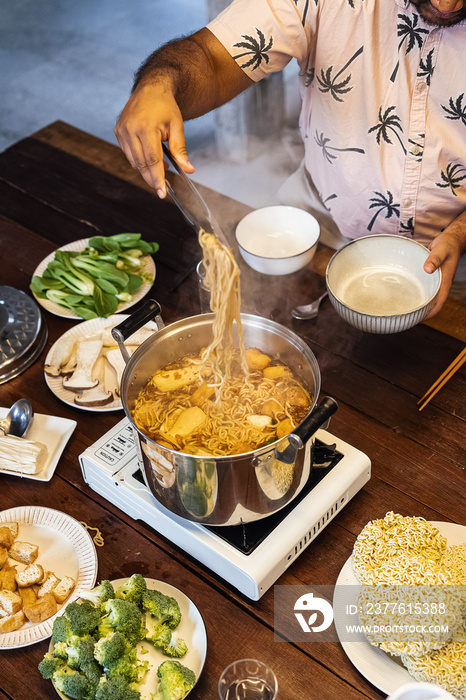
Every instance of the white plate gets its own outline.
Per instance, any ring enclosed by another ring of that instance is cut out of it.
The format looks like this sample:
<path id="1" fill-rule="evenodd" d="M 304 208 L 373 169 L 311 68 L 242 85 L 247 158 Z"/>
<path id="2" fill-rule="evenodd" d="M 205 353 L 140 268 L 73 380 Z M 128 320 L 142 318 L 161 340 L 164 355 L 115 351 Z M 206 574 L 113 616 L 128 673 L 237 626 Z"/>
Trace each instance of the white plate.
<path id="1" fill-rule="evenodd" d="M 0 522 L 18 522 L 19 526 L 18 540 L 28 542 L 39 546 L 39 554 L 36 562 L 46 570 L 53 571 L 58 577 L 71 576 L 76 582 L 75 588 L 63 605 L 66 605 L 77 598 L 83 590 L 91 589 L 95 584 L 97 573 L 97 556 L 94 544 L 86 529 L 76 520 L 65 513 L 53 509 L 36 506 L 22 506 L 0 512 Z M 61 607 L 56 614 L 43 622 L 34 624 L 29 622 L 16 631 L 0 634 L 0 649 L 16 648 L 33 644 L 51 636 L 54 618 L 61 614 Z M 18 565 L 18 572 L 25 566 L 10 559 L 11 564 Z"/>
<path id="2" fill-rule="evenodd" d="M 413 682 L 413 678 L 398 659 L 384 652 L 377 647 L 370 644 L 364 634 L 360 632 L 359 640 L 354 642 L 342 641 L 342 646 L 349 659 L 362 675 L 376 687 L 387 695 L 393 693 L 404 684 Z M 336 582 L 334 602 L 334 609 L 338 604 L 339 586 L 349 585 L 354 588 L 354 600 L 350 600 L 351 596 L 345 595 L 344 604 L 357 604 L 357 591 L 360 584 L 354 572 L 352 557 L 351 555 L 342 568 Z M 445 522 L 434 521 L 433 524 L 447 540 L 448 546 L 466 543 L 466 526 Z M 340 631 L 336 623 L 337 632 L 340 638 Z"/>
<path id="3" fill-rule="evenodd" d="M 45 362 L 45 366 L 51 362 L 52 354 L 57 345 L 65 339 L 70 338 L 77 341 L 80 337 L 98 337 L 106 326 L 113 327 L 122 322 L 128 316 L 120 314 L 104 318 L 92 319 L 81 323 L 73 327 L 64 333 L 54 344 L 47 355 Z M 74 402 L 77 393 L 63 387 L 63 376 L 54 377 L 44 373 L 46 382 L 53 393 L 61 400 L 72 407 L 87 411 L 96 412 L 114 411 L 122 409 L 122 404 L 119 398 L 105 405 L 96 407 L 88 407 L 79 405 Z"/>
<path id="4" fill-rule="evenodd" d="M 179 625 L 174 632 L 176 636 L 184 639 L 188 647 L 188 651 L 185 656 L 179 659 L 180 663 L 191 669 L 196 675 L 198 681 L 203 669 L 207 652 L 207 637 L 204 622 L 198 609 L 188 597 L 178 589 L 165 582 L 145 577 L 148 588 L 157 590 L 176 599 L 180 606 L 182 617 Z M 150 692 L 153 693 L 157 683 L 157 668 L 167 657 L 148 642 L 142 641 L 139 645 L 147 650 L 147 654 L 140 656 L 143 661 L 147 660 L 151 667 L 140 689 L 147 689 L 146 697 L 150 697 Z M 124 578 L 111 581 L 115 590 L 129 579 Z M 58 695 L 64 700 L 68 700 L 67 696 L 55 688 Z M 49 651 L 53 650 L 53 643 L 51 639 Z"/>
<path id="5" fill-rule="evenodd" d="M 54 416 L 39 414 L 34 414 L 33 424 L 29 429 L 25 437 L 29 440 L 41 442 L 46 445 L 48 450 L 46 462 L 40 472 L 33 474 L 23 474 L 0 467 L 0 475 L 5 474 L 41 481 L 49 481 L 52 477 L 64 448 L 72 434 L 77 424 L 76 421 Z M 5 408 L 0 408 L 0 418 L 5 418 L 9 409 Z"/>
<path id="6" fill-rule="evenodd" d="M 116 312 L 119 313 L 133 306 L 145 296 L 151 288 L 155 279 L 155 265 L 151 255 L 145 255 L 142 273 L 151 275 L 152 281 L 144 281 L 138 291 L 134 294 L 131 302 L 120 304 Z M 34 295 L 35 299 L 41 306 L 55 315 L 65 318 L 78 319 L 82 318 L 72 311 L 61 306 L 47 299 L 40 298 Z M 89 238 L 78 240 L 57 249 L 64 251 L 78 252 L 83 250 L 88 246 Z M 42 276 L 49 263 L 55 258 L 55 251 L 42 260 L 34 272 L 33 276 Z"/>

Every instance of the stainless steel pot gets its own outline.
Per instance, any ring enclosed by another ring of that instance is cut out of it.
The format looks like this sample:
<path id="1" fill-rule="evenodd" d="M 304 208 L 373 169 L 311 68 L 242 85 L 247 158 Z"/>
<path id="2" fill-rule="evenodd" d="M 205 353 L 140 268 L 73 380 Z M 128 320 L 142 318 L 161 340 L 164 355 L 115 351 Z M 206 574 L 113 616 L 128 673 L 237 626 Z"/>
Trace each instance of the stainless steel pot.
<path id="1" fill-rule="evenodd" d="M 301 492 L 310 475 L 311 462 L 307 454 L 312 444 L 314 432 L 337 410 L 337 403 L 327 396 L 316 408 L 316 403 L 320 388 L 320 373 L 316 358 L 304 341 L 287 328 L 270 320 L 253 315 L 241 314 L 245 347 L 256 347 L 286 363 L 301 379 L 314 398 L 312 406 L 307 416 L 291 434 L 254 452 L 224 457 L 199 457 L 179 452 L 160 445 L 138 430 L 132 418 L 131 411 L 139 391 L 158 369 L 190 353 L 197 353 L 211 341 L 214 313 L 186 318 L 165 327 L 160 315 L 161 309 L 157 302 L 150 301 L 140 310 L 111 331 L 127 363 L 121 381 L 121 397 L 124 410 L 138 437 L 139 452 L 146 484 L 157 500 L 170 511 L 188 520 L 214 525 L 235 525 L 261 519 L 281 509 Z M 134 331 L 155 316 L 159 331 L 149 338 L 129 357 L 123 343 Z"/>

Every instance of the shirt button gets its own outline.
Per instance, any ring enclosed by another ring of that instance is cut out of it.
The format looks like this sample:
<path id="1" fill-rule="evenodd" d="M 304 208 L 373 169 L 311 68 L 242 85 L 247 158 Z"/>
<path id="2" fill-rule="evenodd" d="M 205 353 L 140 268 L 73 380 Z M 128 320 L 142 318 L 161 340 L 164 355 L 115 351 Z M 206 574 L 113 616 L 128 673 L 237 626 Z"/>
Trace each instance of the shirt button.
<path id="1" fill-rule="evenodd" d="M 412 205 L 412 200 L 410 199 L 406 199 L 404 200 L 403 201 L 403 207 L 408 208 Z"/>
<path id="2" fill-rule="evenodd" d="M 412 151 L 411 151 L 413 155 L 418 155 L 421 151 L 421 147 L 419 145 L 415 145 L 412 149 Z"/>
<path id="3" fill-rule="evenodd" d="M 417 85 L 417 90 L 420 94 L 421 93 L 426 89 L 427 85 L 425 82 L 419 82 Z"/>

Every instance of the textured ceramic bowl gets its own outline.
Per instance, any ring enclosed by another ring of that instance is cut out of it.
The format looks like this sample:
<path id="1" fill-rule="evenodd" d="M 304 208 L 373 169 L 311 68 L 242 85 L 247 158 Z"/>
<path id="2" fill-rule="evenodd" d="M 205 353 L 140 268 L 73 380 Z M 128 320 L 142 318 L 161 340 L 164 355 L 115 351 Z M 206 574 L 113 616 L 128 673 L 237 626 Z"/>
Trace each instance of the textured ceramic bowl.
<path id="1" fill-rule="evenodd" d="M 326 282 L 330 300 L 337 312 L 349 323 L 360 330 L 381 334 L 393 333 L 409 329 L 424 319 L 435 303 L 441 280 L 441 274 L 439 270 L 432 274 L 425 273 L 423 266 L 429 252 L 424 246 L 410 239 L 394 235 L 380 234 L 355 239 L 338 250 L 327 264 Z"/>
<path id="2" fill-rule="evenodd" d="M 301 209 L 289 206 L 270 206 L 255 210 L 244 217 L 236 227 L 236 238 L 242 257 L 249 266 L 259 272 L 271 275 L 284 275 L 292 273 L 302 268 L 310 262 L 315 252 L 320 234 L 320 226 L 317 220 L 309 213 Z"/>

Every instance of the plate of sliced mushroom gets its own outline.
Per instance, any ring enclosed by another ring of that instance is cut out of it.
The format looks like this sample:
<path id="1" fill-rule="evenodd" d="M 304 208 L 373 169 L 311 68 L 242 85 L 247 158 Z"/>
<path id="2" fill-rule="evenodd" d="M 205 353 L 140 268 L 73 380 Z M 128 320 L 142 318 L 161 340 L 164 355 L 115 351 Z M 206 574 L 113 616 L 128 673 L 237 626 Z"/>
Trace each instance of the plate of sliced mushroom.
<path id="1" fill-rule="evenodd" d="M 120 394 L 120 382 L 125 365 L 118 345 L 111 335 L 111 329 L 127 317 L 123 313 L 105 318 L 98 318 L 85 321 L 65 332 L 53 345 L 47 355 L 44 366 L 45 379 L 48 386 L 58 398 L 69 405 L 89 411 L 114 411 L 122 409 Z M 154 322 L 149 322 L 130 337 L 126 343 L 129 355 L 158 328 Z"/>

